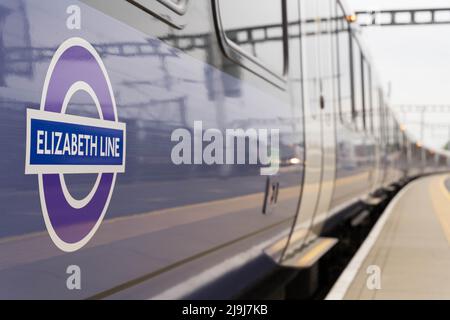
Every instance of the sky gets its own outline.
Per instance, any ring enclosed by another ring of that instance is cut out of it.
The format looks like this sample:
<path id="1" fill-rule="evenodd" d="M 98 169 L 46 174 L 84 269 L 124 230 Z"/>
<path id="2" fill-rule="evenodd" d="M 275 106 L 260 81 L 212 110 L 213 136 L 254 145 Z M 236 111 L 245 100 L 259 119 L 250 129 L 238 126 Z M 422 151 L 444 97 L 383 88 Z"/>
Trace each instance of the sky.
<path id="1" fill-rule="evenodd" d="M 404 104 L 417 105 L 450 105 L 450 24 L 438 26 L 372 27 L 362 29 L 363 33 L 386 89 L 390 86 L 391 90 L 390 102 L 393 107 Z M 357 11 L 391 9 L 444 7 L 450 9 L 450 0 L 347 0 L 351 8 Z M 439 148 L 450 140 L 450 114 L 446 113 L 425 114 L 424 120 L 426 124 L 423 140 L 425 144 L 435 148 Z M 399 120 L 405 123 L 411 135 L 420 141 L 420 114 L 414 113 L 399 113 Z"/>

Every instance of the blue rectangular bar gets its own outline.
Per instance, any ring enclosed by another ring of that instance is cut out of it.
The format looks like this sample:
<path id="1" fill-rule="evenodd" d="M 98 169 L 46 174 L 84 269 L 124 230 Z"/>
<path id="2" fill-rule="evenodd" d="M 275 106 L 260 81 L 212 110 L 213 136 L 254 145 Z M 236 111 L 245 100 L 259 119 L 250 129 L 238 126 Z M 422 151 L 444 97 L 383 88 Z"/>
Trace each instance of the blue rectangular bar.
<path id="1" fill-rule="evenodd" d="M 97 165 L 123 165 L 124 153 L 124 131 L 117 129 L 107 128 L 53 121 L 38 119 L 31 119 L 30 138 L 30 165 L 78 165 L 82 166 Z"/>

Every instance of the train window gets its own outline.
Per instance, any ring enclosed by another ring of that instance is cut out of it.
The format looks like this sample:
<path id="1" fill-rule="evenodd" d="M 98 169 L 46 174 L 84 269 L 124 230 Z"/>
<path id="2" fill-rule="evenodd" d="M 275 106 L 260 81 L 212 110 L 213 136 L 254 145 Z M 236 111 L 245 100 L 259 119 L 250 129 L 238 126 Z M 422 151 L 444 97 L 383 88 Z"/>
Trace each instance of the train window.
<path id="1" fill-rule="evenodd" d="M 327 107 L 328 103 L 330 106 L 334 103 L 333 98 L 335 92 L 333 91 L 334 77 L 334 68 L 333 61 L 334 45 L 332 42 L 333 37 L 332 30 L 333 23 L 331 19 L 332 11 L 331 2 L 328 0 L 312 0 L 309 2 L 316 4 L 317 8 L 318 8 L 316 21 L 317 27 L 316 29 L 318 34 L 317 36 L 318 46 L 315 51 L 319 59 L 319 75 L 320 73 L 319 89 L 321 94 L 322 100 L 317 106 L 324 105 L 321 106 L 327 110 L 331 109 Z M 321 22 L 318 22 L 319 18 Z"/>
<path id="2" fill-rule="evenodd" d="M 395 127 L 395 121 L 394 116 L 392 112 L 393 111 L 389 109 L 389 116 L 388 120 L 389 124 L 389 132 L 390 130 L 389 139 L 390 152 L 395 152 L 396 148 L 396 139 L 397 139 Z"/>
<path id="3" fill-rule="evenodd" d="M 384 128 L 384 112 L 383 108 L 384 104 L 384 99 L 383 92 L 381 88 L 377 89 L 378 104 L 378 108 L 377 117 L 374 119 L 378 119 L 379 127 L 379 131 L 378 133 L 380 137 L 381 143 L 385 143 L 386 139 Z"/>
<path id="4" fill-rule="evenodd" d="M 397 150 L 401 150 L 401 139 L 399 126 L 394 115 L 394 113 L 392 118 L 393 120 L 393 127 L 395 140 L 394 141 L 394 149 Z"/>
<path id="5" fill-rule="evenodd" d="M 286 37 L 286 13 L 284 0 L 248 0 L 244 1 L 238 0 L 217 0 L 216 7 L 219 14 L 218 19 L 224 49 L 227 56 L 234 61 L 267 78 L 267 73 L 271 74 L 284 82 L 285 71 L 287 66 L 286 51 L 287 42 Z M 268 80 L 272 80 L 269 76 Z"/>
<path id="6" fill-rule="evenodd" d="M 384 105 L 384 111 L 385 127 L 386 139 L 386 143 L 387 151 L 390 152 L 391 152 L 391 146 L 392 142 L 391 142 L 393 137 L 392 134 L 390 116 L 389 111 L 386 105 Z"/>
<path id="7" fill-rule="evenodd" d="M 383 117 L 384 123 L 385 141 L 386 147 L 389 152 L 390 152 L 390 147 L 392 136 L 390 120 L 389 109 L 388 109 L 386 104 L 384 104 L 383 107 Z"/>
<path id="8" fill-rule="evenodd" d="M 363 93 L 364 99 L 363 109 L 365 126 L 372 134 L 373 132 L 373 109 L 372 100 L 371 69 L 368 62 L 364 57 L 363 62 L 363 77 L 364 89 Z"/>
<path id="9" fill-rule="evenodd" d="M 339 3 L 336 3 L 337 7 L 337 24 L 336 37 L 337 59 L 338 95 L 338 103 L 341 121 L 345 123 L 351 123 L 352 119 L 352 99 L 350 65 L 351 60 L 350 57 L 350 35 L 349 24 L 347 21 L 346 16 Z"/>
<path id="10" fill-rule="evenodd" d="M 385 104 L 382 107 L 383 126 L 383 129 L 385 141 L 386 150 L 389 152 L 390 138 L 390 124 L 388 115 L 388 111 Z"/>
<path id="11" fill-rule="evenodd" d="M 322 86 L 320 64 L 320 58 L 319 53 L 321 41 L 320 42 L 321 35 L 322 21 L 321 14 L 318 9 L 317 0 L 312 0 L 308 1 L 304 1 L 301 6 L 302 14 L 301 20 L 302 50 L 304 55 L 305 61 L 303 65 L 305 93 L 307 92 L 305 104 L 307 105 L 310 112 L 313 117 L 316 117 L 320 109 L 320 98 L 323 93 Z"/>
<path id="12" fill-rule="evenodd" d="M 368 127 L 367 119 L 368 117 L 368 109 L 367 100 L 368 96 L 367 91 L 367 86 L 368 84 L 366 76 L 367 76 L 366 61 L 365 57 L 362 54 L 361 59 L 361 78 L 362 100 L 362 127 L 363 127 L 365 131 Z"/>
<path id="13" fill-rule="evenodd" d="M 375 78 L 371 77 L 371 81 L 372 103 L 372 112 L 373 132 L 375 136 L 376 137 L 380 137 L 380 112 L 381 90 L 378 90 L 378 89 L 375 83 Z"/>
<path id="14" fill-rule="evenodd" d="M 357 129 L 365 129 L 364 121 L 363 98 L 363 86 L 362 79 L 363 81 L 362 65 L 362 55 L 361 50 L 357 41 L 354 38 L 352 42 L 353 76 L 353 87 L 354 97 L 353 116 Z"/>

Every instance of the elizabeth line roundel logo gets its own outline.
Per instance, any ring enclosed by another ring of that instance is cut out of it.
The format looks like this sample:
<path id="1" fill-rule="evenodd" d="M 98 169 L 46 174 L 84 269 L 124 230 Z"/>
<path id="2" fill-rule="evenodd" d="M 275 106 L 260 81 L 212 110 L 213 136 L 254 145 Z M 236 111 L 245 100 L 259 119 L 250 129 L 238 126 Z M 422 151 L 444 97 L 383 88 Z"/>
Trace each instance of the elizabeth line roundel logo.
<path id="1" fill-rule="evenodd" d="M 73 252 L 83 247 L 93 236 L 99 227 L 106 213 L 114 189 L 117 173 L 125 173 L 126 141 L 126 124 L 118 121 L 117 109 L 111 84 L 107 71 L 99 55 L 90 43 L 80 38 L 70 38 L 61 44 L 53 56 L 46 76 L 39 110 L 27 109 L 26 159 L 25 174 L 34 174 L 38 176 L 39 192 L 42 211 L 46 227 L 52 240 L 58 248 L 66 252 Z M 70 194 L 64 178 L 64 174 L 88 174 L 98 174 L 95 183 L 88 195 L 82 199 L 76 199 Z M 72 96 L 80 91 L 87 93 L 93 99 L 100 119 L 65 114 Z"/>

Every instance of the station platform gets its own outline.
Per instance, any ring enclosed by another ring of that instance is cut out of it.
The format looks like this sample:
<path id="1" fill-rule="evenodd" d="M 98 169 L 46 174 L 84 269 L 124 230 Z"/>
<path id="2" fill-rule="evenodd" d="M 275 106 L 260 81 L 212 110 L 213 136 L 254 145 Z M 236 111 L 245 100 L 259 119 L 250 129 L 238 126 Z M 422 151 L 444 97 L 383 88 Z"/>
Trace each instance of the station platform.
<path id="1" fill-rule="evenodd" d="M 368 236 L 326 297 L 327 300 L 426 299 L 450 299 L 450 174 L 440 174 L 418 179 L 410 183 L 395 196 L 375 225 Z"/>

